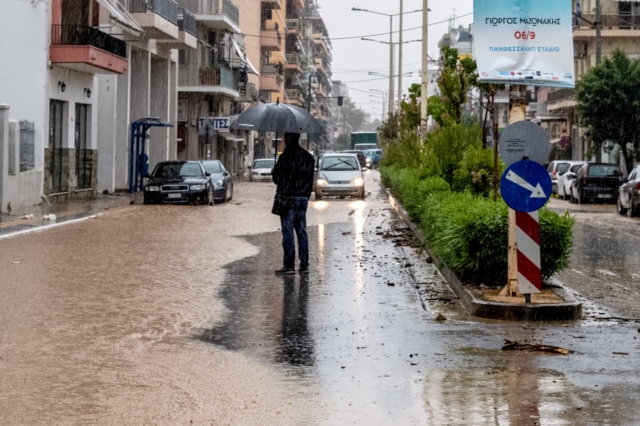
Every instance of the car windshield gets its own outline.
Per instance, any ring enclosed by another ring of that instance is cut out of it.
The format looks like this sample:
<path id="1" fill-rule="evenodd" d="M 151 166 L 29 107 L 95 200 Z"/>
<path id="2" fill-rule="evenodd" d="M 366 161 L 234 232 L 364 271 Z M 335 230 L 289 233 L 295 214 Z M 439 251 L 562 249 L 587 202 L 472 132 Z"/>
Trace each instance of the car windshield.
<path id="1" fill-rule="evenodd" d="M 253 165 L 253 169 L 271 169 L 273 168 L 275 163 L 274 160 L 256 160 Z"/>
<path id="2" fill-rule="evenodd" d="M 203 165 L 207 173 L 212 174 L 218 174 L 222 173 L 222 168 L 221 164 L 217 161 L 211 161 L 207 162 L 203 162 Z"/>
<path id="3" fill-rule="evenodd" d="M 202 177 L 202 172 L 200 166 L 196 163 L 165 163 L 157 166 L 154 172 L 153 177 L 159 178 L 180 177 Z"/>
<path id="4" fill-rule="evenodd" d="M 353 156 L 345 156 L 343 157 L 325 157 L 322 162 L 322 170 L 346 171 L 350 171 L 359 170 L 357 159 Z"/>
<path id="5" fill-rule="evenodd" d="M 570 172 L 573 173 L 577 173 L 582 166 L 583 166 L 582 164 L 578 164 L 571 167 Z"/>
<path id="6" fill-rule="evenodd" d="M 569 169 L 570 165 L 569 163 L 562 163 L 557 166 L 557 171 L 559 175 L 562 175 Z"/>
<path id="7" fill-rule="evenodd" d="M 375 151 L 363 151 L 364 155 L 368 158 L 374 158 L 375 156 Z"/>
<path id="8" fill-rule="evenodd" d="M 623 175 L 617 165 L 593 165 L 588 167 L 588 176 L 595 177 L 619 177 Z"/>

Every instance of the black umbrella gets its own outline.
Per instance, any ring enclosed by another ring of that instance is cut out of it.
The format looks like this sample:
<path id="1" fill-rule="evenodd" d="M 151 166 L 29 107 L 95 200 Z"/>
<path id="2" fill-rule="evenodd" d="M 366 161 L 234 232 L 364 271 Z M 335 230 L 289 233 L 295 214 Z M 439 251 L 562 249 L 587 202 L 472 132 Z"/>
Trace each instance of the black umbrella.
<path id="1" fill-rule="evenodd" d="M 246 110 L 230 123 L 230 128 L 234 130 L 241 130 L 284 133 L 323 133 L 324 131 L 322 127 L 316 119 L 304 109 L 293 105 L 284 104 L 278 103 L 261 103 Z"/>

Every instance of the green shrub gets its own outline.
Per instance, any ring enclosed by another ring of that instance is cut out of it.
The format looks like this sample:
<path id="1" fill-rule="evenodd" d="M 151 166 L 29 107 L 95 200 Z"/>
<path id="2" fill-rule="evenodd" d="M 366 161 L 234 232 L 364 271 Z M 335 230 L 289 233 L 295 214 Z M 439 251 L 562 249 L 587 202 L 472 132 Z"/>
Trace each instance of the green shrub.
<path id="1" fill-rule="evenodd" d="M 465 282 L 482 283 L 486 285 L 500 287 L 507 283 L 508 210 L 503 201 L 496 202 L 467 193 L 451 193 L 447 182 L 440 178 L 427 177 L 419 170 L 384 167 L 381 169 L 383 182 L 403 204 L 414 221 L 419 224 L 427 242 L 435 256 L 439 258 Z M 568 267 L 570 254 L 572 247 L 572 232 L 574 221 L 568 214 L 560 215 L 543 208 L 540 212 L 541 236 L 541 254 L 543 278 L 548 279 L 556 273 Z"/>

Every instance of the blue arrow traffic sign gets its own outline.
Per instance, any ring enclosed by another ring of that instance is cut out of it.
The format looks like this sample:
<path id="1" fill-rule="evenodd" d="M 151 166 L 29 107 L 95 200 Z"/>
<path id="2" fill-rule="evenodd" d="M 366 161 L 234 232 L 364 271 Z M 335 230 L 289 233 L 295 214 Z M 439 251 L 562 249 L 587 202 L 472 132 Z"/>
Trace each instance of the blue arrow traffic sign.
<path id="1" fill-rule="evenodd" d="M 500 187 L 501 193 L 506 204 L 514 210 L 527 213 L 536 211 L 542 208 L 550 198 L 552 189 L 552 181 L 546 169 L 534 161 L 524 160 L 515 163 L 508 167 L 501 180 Z"/>

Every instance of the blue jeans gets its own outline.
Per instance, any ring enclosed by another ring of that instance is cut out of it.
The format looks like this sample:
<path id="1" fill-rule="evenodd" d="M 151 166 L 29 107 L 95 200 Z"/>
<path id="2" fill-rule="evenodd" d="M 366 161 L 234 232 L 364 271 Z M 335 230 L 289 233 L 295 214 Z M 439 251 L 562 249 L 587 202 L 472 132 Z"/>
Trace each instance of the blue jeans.
<path id="1" fill-rule="evenodd" d="M 306 229 L 306 213 L 308 205 L 308 198 L 300 197 L 294 197 L 290 199 L 291 201 L 291 206 L 287 215 L 281 217 L 282 242 L 284 253 L 283 266 L 290 269 L 295 268 L 295 252 L 294 229 L 298 242 L 298 253 L 301 266 L 308 266 L 309 260 L 308 235 Z"/>

